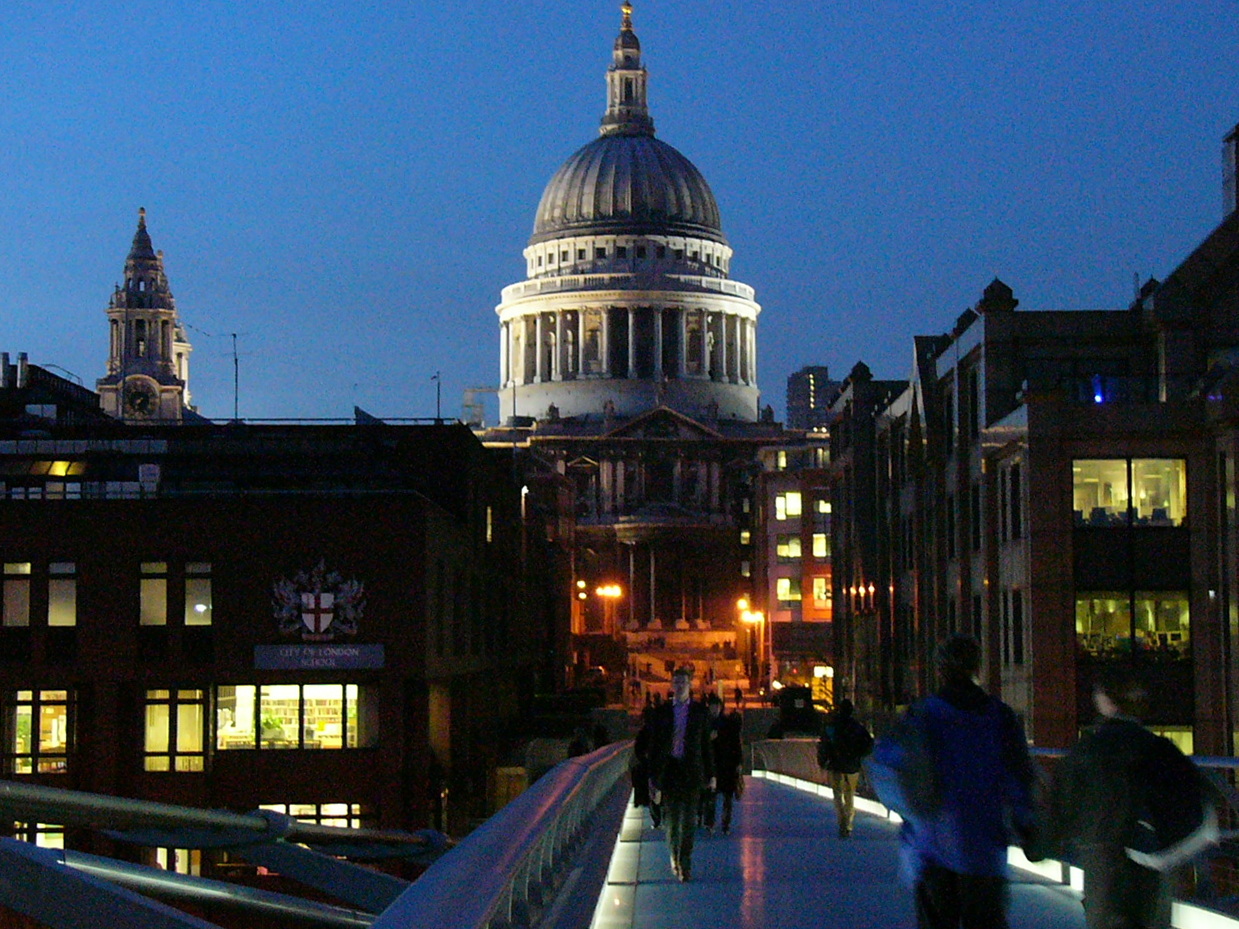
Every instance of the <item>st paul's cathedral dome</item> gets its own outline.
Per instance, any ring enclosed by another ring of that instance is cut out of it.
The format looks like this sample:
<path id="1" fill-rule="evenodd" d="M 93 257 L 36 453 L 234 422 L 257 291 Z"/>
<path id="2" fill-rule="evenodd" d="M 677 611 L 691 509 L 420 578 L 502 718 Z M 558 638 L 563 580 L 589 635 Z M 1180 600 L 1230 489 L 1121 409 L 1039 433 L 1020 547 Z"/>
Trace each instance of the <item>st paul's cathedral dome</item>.
<path id="1" fill-rule="evenodd" d="M 724 235 L 717 201 L 701 172 L 674 147 L 656 138 L 647 98 L 648 78 L 632 23 L 632 6 L 627 1 L 607 76 L 608 102 L 598 137 L 568 158 L 547 184 L 537 209 L 533 234 L 525 250 L 526 280 L 505 288 L 496 310 L 501 323 L 500 417 L 531 418 L 633 416 L 663 406 L 697 419 L 757 420 L 759 396 L 756 379 L 756 321 L 760 310 L 751 287 L 729 278 L 732 251 Z"/>

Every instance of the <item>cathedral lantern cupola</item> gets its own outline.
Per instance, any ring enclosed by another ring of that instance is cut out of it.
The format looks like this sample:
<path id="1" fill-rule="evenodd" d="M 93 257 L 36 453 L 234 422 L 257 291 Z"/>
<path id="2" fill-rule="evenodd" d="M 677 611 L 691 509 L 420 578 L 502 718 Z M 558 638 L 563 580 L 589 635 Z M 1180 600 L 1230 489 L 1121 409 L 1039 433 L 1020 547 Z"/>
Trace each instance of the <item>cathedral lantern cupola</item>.
<path id="1" fill-rule="evenodd" d="M 162 253 L 155 250 L 146 227 L 146 211 L 140 208 L 137 228 L 124 268 L 123 282 L 116 287 L 107 308 L 110 335 L 107 374 L 96 383 L 103 411 L 121 419 L 151 421 L 181 421 L 190 405 L 188 366 L 191 348 L 180 322 L 164 269 Z"/>

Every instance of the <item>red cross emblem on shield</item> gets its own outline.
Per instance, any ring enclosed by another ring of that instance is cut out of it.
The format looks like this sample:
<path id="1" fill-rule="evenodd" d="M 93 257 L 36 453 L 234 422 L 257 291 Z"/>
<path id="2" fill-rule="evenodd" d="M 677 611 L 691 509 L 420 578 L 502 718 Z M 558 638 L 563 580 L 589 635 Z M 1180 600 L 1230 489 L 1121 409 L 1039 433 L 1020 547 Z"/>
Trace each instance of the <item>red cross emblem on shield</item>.
<path id="1" fill-rule="evenodd" d="M 303 623 L 312 634 L 322 634 L 332 622 L 334 617 L 334 593 L 316 592 L 301 592 L 302 610 L 301 614 Z"/>

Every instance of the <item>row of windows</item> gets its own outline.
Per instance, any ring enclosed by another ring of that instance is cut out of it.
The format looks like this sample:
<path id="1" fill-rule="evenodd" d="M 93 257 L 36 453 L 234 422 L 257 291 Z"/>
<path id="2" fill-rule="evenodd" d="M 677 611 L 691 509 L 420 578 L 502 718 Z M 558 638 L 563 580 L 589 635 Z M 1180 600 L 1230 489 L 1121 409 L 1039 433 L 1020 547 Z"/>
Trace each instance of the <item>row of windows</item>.
<path id="1" fill-rule="evenodd" d="M 32 596 L 36 576 L 32 562 L 5 562 L 2 569 L 2 595 L 0 599 L 0 625 L 11 628 L 27 627 L 35 623 L 56 627 L 69 627 L 77 625 L 77 565 L 72 562 L 52 562 L 47 565 L 45 577 L 41 572 L 37 579 L 41 586 L 45 581 L 46 597 L 40 599 L 36 616 Z M 209 626 L 213 622 L 211 576 L 211 563 L 191 562 L 171 572 L 167 562 L 144 562 L 140 566 L 139 597 L 139 624 L 145 626 L 167 625 L 175 607 L 186 626 Z M 183 590 L 183 597 L 170 598 L 169 579 L 174 581 L 178 594 Z"/>
<path id="2" fill-rule="evenodd" d="M 354 684 L 275 684 L 271 685 L 223 685 L 212 688 L 151 689 L 145 692 L 142 715 L 144 769 L 148 771 L 203 772 L 209 745 L 217 751 L 250 750 L 336 750 L 374 747 L 378 740 L 378 699 L 371 688 Z M 12 691 L 5 696 L 2 738 L 5 774 L 62 773 L 67 771 L 74 750 L 75 706 L 71 690 Z"/>
<path id="3" fill-rule="evenodd" d="M 778 494 L 774 497 L 775 509 L 775 520 L 782 521 L 795 518 L 800 518 L 803 514 L 803 498 L 800 491 L 790 491 Z M 832 511 L 831 501 L 817 497 L 812 502 L 813 513 L 820 515 L 829 515 Z"/>
<path id="4" fill-rule="evenodd" d="M 802 556 L 802 540 L 800 534 L 781 534 L 776 537 L 776 555 L 780 562 L 791 562 L 798 561 Z M 824 559 L 830 557 L 831 551 L 830 539 L 828 533 L 812 533 L 811 538 L 811 550 L 813 559 Z"/>
<path id="5" fill-rule="evenodd" d="M 725 267 L 724 255 L 694 249 L 687 251 L 682 247 L 668 248 L 665 244 L 654 245 L 653 258 L 665 260 L 669 255 L 677 261 L 682 261 L 687 256 L 688 261 L 701 261 L 708 265 L 721 269 Z M 561 266 L 573 263 L 573 250 L 565 248 L 557 250 L 553 245 L 546 254 L 539 253 L 536 258 L 536 267 L 555 266 L 558 253 L 558 262 Z M 649 250 L 645 244 L 636 244 L 631 247 L 632 257 L 643 259 L 649 257 Z M 614 259 L 625 260 L 630 257 L 630 246 L 616 244 L 614 248 Z M 609 256 L 608 248 L 604 246 L 593 246 L 593 260 L 606 260 Z M 588 259 L 589 249 L 578 246 L 575 250 L 575 262 L 583 262 Z"/>

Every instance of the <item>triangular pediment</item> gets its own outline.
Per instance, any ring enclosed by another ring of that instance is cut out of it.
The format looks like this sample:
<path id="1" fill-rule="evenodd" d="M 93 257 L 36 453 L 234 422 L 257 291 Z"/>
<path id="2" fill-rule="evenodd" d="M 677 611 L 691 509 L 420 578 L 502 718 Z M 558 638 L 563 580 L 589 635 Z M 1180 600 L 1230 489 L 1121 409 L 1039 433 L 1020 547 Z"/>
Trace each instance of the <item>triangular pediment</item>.
<path id="1" fill-rule="evenodd" d="M 605 435 L 610 438 L 694 440 L 707 439 L 722 439 L 720 433 L 691 418 L 668 407 L 657 407 L 618 426 Z"/>

